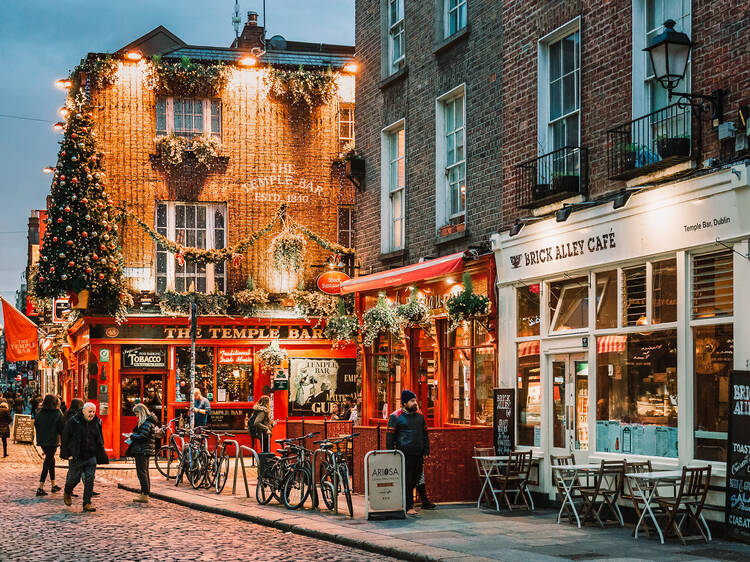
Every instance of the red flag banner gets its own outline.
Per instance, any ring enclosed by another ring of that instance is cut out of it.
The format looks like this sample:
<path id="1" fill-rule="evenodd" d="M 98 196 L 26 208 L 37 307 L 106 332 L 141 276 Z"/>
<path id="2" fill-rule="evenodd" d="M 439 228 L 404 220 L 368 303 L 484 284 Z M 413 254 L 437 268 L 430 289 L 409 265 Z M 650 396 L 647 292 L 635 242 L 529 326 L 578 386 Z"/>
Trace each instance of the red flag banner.
<path id="1" fill-rule="evenodd" d="M 37 326 L 4 299 L 2 299 L 2 306 L 4 321 L 6 345 L 6 357 L 9 362 L 21 361 L 38 360 L 39 356 L 38 351 Z"/>

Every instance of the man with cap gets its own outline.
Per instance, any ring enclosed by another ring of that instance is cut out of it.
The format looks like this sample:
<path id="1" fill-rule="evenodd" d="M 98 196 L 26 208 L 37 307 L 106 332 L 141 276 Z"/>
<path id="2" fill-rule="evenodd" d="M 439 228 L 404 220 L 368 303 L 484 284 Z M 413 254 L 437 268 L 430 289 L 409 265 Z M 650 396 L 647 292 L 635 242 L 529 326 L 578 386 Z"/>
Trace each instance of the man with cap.
<path id="1" fill-rule="evenodd" d="M 404 454 L 405 462 L 406 506 L 407 513 L 412 514 L 416 513 L 413 509 L 414 490 L 418 483 L 423 469 L 423 457 L 429 455 L 429 446 L 428 433 L 425 418 L 418 410 L 416 395 L 411 390 L 403 390 L 401 394 L 402 407 L 390 415 L 388 423 L 386 441 L 386 449 L 398 449 Z"/>

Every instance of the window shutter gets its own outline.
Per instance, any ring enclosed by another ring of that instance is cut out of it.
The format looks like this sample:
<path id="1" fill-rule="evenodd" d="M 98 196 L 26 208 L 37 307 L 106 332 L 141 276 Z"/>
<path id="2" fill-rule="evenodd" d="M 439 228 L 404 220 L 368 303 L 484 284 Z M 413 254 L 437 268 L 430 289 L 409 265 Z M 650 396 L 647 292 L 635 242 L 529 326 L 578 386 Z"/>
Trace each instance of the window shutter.
<path id="1" fill-rule="evenodd" d="M 721 316 L 731 316 L 733 312 L 733 255 L 731 250 L 723 250 L 716 252 L 693 256 L 692 290 L 692 319 L 709 318 Z"/>

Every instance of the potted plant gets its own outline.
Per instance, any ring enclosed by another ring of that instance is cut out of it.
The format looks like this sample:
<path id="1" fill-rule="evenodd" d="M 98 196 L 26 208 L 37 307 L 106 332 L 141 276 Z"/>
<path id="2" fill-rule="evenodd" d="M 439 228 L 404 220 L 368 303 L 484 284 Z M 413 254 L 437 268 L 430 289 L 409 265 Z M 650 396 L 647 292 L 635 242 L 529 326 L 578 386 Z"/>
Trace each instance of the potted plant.
<path id="1" fill-rule="evenodd" d="M 641 145 L 634 143 L 621 143 L 615 146 L 615 155 L 616 159 L 621 165 L 622 169 L 632 169 L 637 168 L 638 154 L 644 147 Z"/>
<path id="2" fill-rule="evenodd" d="M 580 178 L 577 173 L 569 172 L 553 172 L 552 177 L 552 193 L 578 193 L 580 190 Z"/>
<path id="3" fill-rule="evenodd" d="M 429 327 L 430 321 L 430 316 L 429 311 L 425 303 L 417 298 L 417 289 L 412 287 L 409 300 L 406 303 L 398 305 L 396 309 L 397 314 L 404 327 Z"/>
<path id="4" fill-rule="evenodd" d="M 396 313 L 396 308 L 386 300 L 385 295 L 380 294 L 376 305 L 365 312 L 363 317 L 362 334 L 364 345 L 371 346 L 376 340 L 381 332 L 388 333 L 395 337 L 400 337 L 401 331 L 401 325 L 398 317 Z"/>
<path id="5" fill-rule="evenodd" d="M 660 157 L 664 159 L 675 156 L 681 156 L 686 157 L 690 156 L 691 144 L 691 140 L 689 136 L 684 134 L 672 137 L 664 135 L 657 137 L 656 141 L 657 151 Z"/>
<path id="6" fill-rule="evenodd" d="M 355 342 L 358 336 L 360 327 L 357 315 L 347 313 L 345 299 L 339 298 L 337 305 L 337 315 L 328 318 L 326 327 L 324 331 L 324 336 L 332 341 L 332 347 L 338 347 L 350 342 Z"/>
<path id="7" fill-rule="evenodd" d="M 345 174 L 348 176 L 352 176 L 360 178 L 365 176 L 365 160 L 352 144 L 347 144 L 339 157 L 340 161 L 343 162 L 345 169 Z"/>
<path id="8" fill-rule="evenodd" d="M 463 322 L 480 317 L 488 315 L 490 311 L 490 299 L 486 296 L 474 293 L 473 288 L 473 284 L 469 273 L 463 273 L 463 291 L 447 299 L 446 306 L 450 322 L 449 331 L 453 331 Z"/>

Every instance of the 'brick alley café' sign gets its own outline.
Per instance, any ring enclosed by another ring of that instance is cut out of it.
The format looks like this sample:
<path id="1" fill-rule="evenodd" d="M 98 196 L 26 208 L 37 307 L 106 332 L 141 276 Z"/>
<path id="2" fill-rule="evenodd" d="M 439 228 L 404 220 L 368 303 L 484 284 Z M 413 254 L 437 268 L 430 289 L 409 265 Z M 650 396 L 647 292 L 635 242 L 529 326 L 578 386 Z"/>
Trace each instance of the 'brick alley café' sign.
<path id="1" fill-rule="evenodd" d="M 226 340 L 282 339 L 297 340 L 320 340 L 324 339 L 322 327 L 301 326 L 224 326 L 202 325 L 197 327 L 197 339 Z M 164 340 L 186 340 L 190 338 L 190 326 L 128 325 L 116 326 L 94 325 L 91 331 L 91 339 L 141 339 Z"/>

